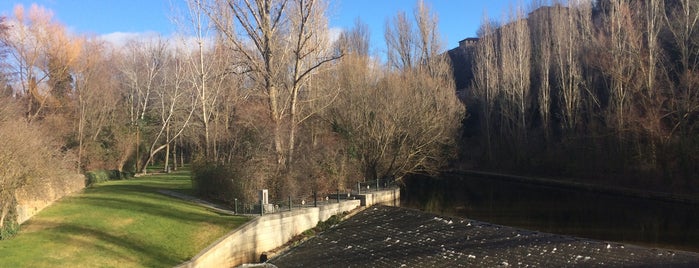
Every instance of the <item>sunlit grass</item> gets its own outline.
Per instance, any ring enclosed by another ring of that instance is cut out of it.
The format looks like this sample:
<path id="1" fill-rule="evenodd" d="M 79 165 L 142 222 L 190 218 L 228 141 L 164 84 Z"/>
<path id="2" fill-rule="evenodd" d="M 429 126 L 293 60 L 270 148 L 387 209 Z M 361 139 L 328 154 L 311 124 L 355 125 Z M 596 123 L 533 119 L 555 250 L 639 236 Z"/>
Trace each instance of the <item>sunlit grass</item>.
<path id="1" fill-rule="evenodd" d="M 13 239 L 0 242 L 0 267 L 171 267 L 189 259 L 218 238 L 246 221 L 246 218 L 220 214 L 184 201 L 160 194 L 156 191 L 162 189 L 184 192 L 191 192 L 191 180 L 187 170 L 174 173 L 142 177 L 130 180 L 106 182 L 84 190 L 84 192 L 64 199 L 49 207 L 21 226 L 21 232 Z"/>

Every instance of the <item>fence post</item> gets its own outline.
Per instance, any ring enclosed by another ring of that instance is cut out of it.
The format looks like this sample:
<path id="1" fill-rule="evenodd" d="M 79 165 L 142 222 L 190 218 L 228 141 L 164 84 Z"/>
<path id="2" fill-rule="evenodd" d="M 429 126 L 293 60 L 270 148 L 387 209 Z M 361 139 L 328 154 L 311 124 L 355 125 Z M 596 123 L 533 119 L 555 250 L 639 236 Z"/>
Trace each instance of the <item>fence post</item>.
<path id="1" fill-rule="evenodd" d="M 313 193 L 314 203 L 314 207 L 317 207 L 317 193 L 315 190 Z"/>
<path id="2" fill-rule="evenodd" d="M 376 182 L 376 189 L 378 192 L 379 188 L 379 179 L 377 179 Z"/>
<path id="3" fill-rule="evenodd" d="M 357 182 L 357 186 L 358 194 L 361 194 L 361 182 Z"/>
<path id="4" fill-rule="evenodd" d="M 293 210 L 292 209 L 292 203 L 291 196 L 288 197 L 289 211 Z"/>
<path id="5" fill-rule="evenodd" d="M 234 210 L 235 214 L 238 214 L 238 199 L 236 198 L 234 198 Z"/>
<path id="6" fill-rule="evenodd" d="M 260 198 L 260 216 L 263 216 L 264 214 L 264 202 L 262 198 Z"/>

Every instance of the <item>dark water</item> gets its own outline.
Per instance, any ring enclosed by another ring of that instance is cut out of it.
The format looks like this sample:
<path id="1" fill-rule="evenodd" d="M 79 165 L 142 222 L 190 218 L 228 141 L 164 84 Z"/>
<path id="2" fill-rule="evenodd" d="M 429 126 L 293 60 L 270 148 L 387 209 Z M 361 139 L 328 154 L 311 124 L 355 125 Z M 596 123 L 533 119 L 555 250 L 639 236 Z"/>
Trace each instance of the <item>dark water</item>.
<path id="1" fill-rule="evenodd" d="M 516 227 L 553 233 L 570 235 L 608 241 L 613 241 L 652 247 L 674 249 L 699 252 L 699 205 L 686 203 L 653 200 L 614 194 L 552 186 L 547 186 L 497 179 L 455 175 L 439 179 L 418 177 L 406 179 L 406 184 L 401 193 L 401 205 L 441 214 L 463 217 Z"/>

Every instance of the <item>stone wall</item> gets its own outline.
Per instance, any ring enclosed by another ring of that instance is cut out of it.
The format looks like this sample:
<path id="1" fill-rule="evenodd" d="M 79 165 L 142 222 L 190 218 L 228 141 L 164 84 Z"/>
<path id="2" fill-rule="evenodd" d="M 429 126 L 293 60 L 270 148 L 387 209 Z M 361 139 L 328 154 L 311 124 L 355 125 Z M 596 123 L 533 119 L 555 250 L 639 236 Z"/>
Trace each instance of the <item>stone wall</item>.
<path id="1" fill-rule="evenodd" d="M 353 210 L 365 203 L 358 199 L 345 201 L 290 211 L 264 215 L 256 218 L 229 233 L 205 249 L 189 261 L 177 266 L 182 268 L 197 267 L 231 267 L 247 263 L 253 263 L 258 262 L 261 254 L 282 246 L 297 235 L 316 226 L 319 221 L 324 221 L 334 215 Z M 398 204 L 400 197 L 400 189 L 382 191 L 361 195 L 374 201 L 370 204 Z M 393 197 L 396 200 L 388 200 Z"/>
<path id="2" fill-rule="evenodd" d="M 38 180 L 28 185 L 21 188 L 16 192 L 17 206 L 17 222 L 20 224 L 26 221 L 36 214 L 44 208 L 50 205 L 55 201 L 65 196 L 79 191 L 85 187 L 85 177 L 81 174 L 70 174 L 53 179 L 43 180 Z"/>

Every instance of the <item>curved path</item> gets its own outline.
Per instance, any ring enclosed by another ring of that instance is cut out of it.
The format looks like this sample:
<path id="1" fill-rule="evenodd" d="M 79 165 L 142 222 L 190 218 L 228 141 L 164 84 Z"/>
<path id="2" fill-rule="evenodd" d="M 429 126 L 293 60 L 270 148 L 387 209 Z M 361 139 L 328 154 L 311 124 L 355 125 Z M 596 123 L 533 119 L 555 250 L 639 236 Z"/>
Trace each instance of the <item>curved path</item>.
<path id="1" fill-rule="evenodd" d="M 415 210 L 395 207 L 376 206 L 367 209 L 348 219 L 331 229 L 274 258 L 268 262 L 281 267 L 491 267 L 568 267 L 572 266 L 589 267 L 603 266 L 608 267 L 632 266 L 637 267 L 699 267 L 699 253 L 647 248 L 518 229 L 459 218 L 450 219 Z"/>

